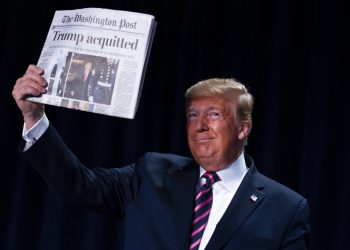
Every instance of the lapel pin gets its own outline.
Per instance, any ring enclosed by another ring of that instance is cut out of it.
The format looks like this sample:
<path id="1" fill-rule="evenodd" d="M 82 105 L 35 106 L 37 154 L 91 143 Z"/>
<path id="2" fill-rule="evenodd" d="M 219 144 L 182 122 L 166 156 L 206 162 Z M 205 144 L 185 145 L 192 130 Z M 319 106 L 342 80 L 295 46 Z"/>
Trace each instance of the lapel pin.
<path id="1" fill-rule="evenodd" d="M 256 202 L 258 198 L 255 194 L 252 194 L 250 198 L 253 202 Z"/>

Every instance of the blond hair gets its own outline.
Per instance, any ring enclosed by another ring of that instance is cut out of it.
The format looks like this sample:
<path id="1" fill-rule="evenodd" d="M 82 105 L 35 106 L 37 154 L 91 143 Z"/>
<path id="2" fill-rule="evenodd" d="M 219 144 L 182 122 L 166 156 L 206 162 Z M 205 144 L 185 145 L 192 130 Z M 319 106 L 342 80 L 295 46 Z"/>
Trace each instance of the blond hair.
<path id="1" fill-rule="evenodd" d="M 238 98 L 237 110 L 237 114 L 239 118 L 243 121 L 247 121 L 252 122 L 252 112 L 254 103 L 254 99 L 252 95 L 248 91 L 246 87 L 241 83 L 234 79 L 230 78 L 213 78 L 205 80 L 199 82 L 187 89 L 185 94 L 186 108 L 193 99 L 201 97 L 222 96 L 227 96 L 231 98 Z"/>

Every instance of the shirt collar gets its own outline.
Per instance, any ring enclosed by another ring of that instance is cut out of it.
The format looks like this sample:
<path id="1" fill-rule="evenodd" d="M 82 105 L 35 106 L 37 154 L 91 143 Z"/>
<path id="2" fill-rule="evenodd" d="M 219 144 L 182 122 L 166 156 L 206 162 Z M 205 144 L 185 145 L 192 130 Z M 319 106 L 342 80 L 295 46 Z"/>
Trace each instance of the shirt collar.
<path id="1" fill-rule="evenodd" d="M 246 173 L 248 169 L 244 158 L 244 153 L 242 153 L 238 158 L 238 159 L 230 164 L 225 168 L 217 172 L 216 172 L 219 176 L 221 180 L 222 181 L 220 181 L 216 183 L 231 192 L 231 188 L 236 182 L 241 181 L 241 180 Z M 201 165 L 200 168 L 200 176 L 202 176 L 206 171 Z"/>

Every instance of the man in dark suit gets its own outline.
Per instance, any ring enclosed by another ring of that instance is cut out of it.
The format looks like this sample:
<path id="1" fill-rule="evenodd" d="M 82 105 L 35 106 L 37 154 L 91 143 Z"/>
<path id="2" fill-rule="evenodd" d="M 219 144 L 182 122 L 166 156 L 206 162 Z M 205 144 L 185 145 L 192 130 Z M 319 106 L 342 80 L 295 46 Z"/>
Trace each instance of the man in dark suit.
<path id="1" fill-rule="evenodd" d="M 252 126 L 251 116 L 253 105 L 253 98 L 243 84 L 231 79 L 211 79 L 200 82 L 188 89 L 186 93 L 187 125 L 188 143 L 194 159 L 169 154 L 147 153 L 134 163 L 121 168 L 109 169 L 98 168 L 89 169 L 82 165 L 65 144 L 46 117 L 43 105 L 26 101 L 28 95 L 38 96 L 45 92 L 46 82 L 42 77 L 43 70 L 31 64 L 24 76 L 18 79 L 12 93 L 23 115 L 25 124 L 23 150 L 24 157 L 43 177 L 50 187 L 62 200 L 80 205 L 100 212 L 113 214 L 125 219 L 125 249 L 206 249 L 210 250 L 219 249 L 249 250 L 280 249 L 290 250 L 307 249 L 309 228 L 308 219 L 309 209 L 306 199 L 284 186 L 259 173 L 255 166 L 251 157 L 244 153 L 244 146 Z"/>

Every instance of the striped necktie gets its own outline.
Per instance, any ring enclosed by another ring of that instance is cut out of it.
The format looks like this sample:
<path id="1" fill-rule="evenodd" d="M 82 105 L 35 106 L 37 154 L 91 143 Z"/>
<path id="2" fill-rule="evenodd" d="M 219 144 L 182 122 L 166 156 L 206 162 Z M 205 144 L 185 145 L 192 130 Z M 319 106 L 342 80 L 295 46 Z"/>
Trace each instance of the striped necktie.
<path id="1" fill-rule="evenodd" d="M 195 204 L 193 214 L 193 218 L 191 236 L 189 250 L 195 250 L 199 247 L 202 237 L 204 231 L 208 221 L 209 216 L 211 209 L 213 197 L 212 189 L 212 185 L 216 182 L 220 180 L 220 177 L 214 172 L 205 172 L 201 178 L 205 178 L 205 183 L 201 185 L 196 195 L 195 200 Z"/>

